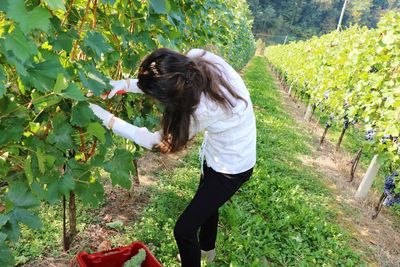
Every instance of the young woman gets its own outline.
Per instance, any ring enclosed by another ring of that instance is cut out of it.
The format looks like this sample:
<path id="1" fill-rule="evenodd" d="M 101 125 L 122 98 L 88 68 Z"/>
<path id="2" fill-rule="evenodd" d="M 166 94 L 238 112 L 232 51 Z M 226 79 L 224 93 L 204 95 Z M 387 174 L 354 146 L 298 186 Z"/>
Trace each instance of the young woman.
<path id="1" fill-rule="evenodd" d="M 145 58 L 139 69 L 138 80 L 132 79 L 111 82 L 113 88 L 108 97 L 123 92 L 143 93 L 157 100 L 165 106 L 161 124 L 163 129 L 153 134 L 145 128 L 138 128 L 114 116 L 97 105 L 89 104 L 93 111 L 103 122 L 105 126 L 111 129 L 115 133 L 131 140 L 148 149 L 157 148 L 165 153 L 179 151 L 196 133 L 205 132 L 203 144 L 200 151 L 201 175 L 199 186 L 192 200 L 177 220 L 174 230 L 174 235 L 179 249 L 182 266 L 191 267 L 199 267 L 203 256 L 209 262 L 214 259 L 218 220 L 218 210 L 251 176 L 256 159 L 256 124 L 251 99 L 244 83 L 239 74 L 219 56 L 201 49 L 194 49 L 185 55 L 163 48 L 155 51 Z"/>

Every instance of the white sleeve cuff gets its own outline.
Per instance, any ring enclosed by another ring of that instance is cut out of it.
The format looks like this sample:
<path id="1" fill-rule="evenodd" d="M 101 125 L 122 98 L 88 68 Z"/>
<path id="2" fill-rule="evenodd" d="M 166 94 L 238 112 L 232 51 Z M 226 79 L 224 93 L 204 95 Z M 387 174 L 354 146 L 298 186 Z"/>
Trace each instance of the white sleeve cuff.
<path id="1" fill-rule="evenodd" d="M 151 133 L 148 129 L 144 127 L 140 128 L 124 121 L 118 118 L 115 118 L 115 122 L 112 129 L 114 133 L 118 135 L 128 139 L 134 142 L 139 145 L 148 149 L 152 149 L 154 145 L 158 145 L 161 141 L 161 135 L 159 132 Z"/>
<path id="2" fill-rule="evenodd" d="M 137 93 L 144 94 L 142 90 L 137 86 L 138 79 L 129 79 L 129 88 L 128 86 L 127 91 L 133 93 Z"/>

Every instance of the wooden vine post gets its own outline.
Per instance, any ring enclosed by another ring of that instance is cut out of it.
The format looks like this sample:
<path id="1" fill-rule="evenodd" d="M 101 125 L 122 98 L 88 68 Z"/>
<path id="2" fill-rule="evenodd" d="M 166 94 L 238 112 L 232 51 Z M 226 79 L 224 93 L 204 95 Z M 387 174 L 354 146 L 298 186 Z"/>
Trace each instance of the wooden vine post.
<path id="1" fill-rule="evenodd" d="M 313 111 L 313 105 L 308 105 L 306 112 L 304 116 L 304 120 L 307 122 L 309 122 L 311 119 Z"/>
<path id="2" fill-rule="evenodd" d="M 373 181 L 377 174 L 379 169 L 378 155 L 375 155 L 372 160 L 367 171 L 362 180 L 355 195 L 356 198 L 360 199 L 364 199 L 367 195 L 368 192 L 372 185 Z"/>

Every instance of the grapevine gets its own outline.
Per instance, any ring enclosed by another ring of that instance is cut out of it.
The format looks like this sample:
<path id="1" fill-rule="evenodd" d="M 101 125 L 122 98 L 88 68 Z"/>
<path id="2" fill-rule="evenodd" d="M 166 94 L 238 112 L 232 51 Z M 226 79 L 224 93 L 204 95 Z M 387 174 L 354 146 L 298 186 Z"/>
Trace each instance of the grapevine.
<path id="1" fill-rule="evenodd" d="M 34 209 L 44 202 L 55 204 L 68 198 L 71 207 L 75 201 L 75 196 L 86 205 L 98 205 L 103 199 L 104 189 L 100 179 L 100 170 L 105 169 L 110 175 L 112 184 L 129 189 L 131 185 L 131 175 L 135 173 L 134 161 L 141 155 L 141 148 L 120 139 L 112 139 L 112 133 L 104 128 L 88 107 L 88 101 L 102 105 L 118 116 L 139 126 L 144 126 L 154 130 L 158 123 L 159 108 L 152 101 L 139 96 L 119 96 L 105 102 L 98 97 L 110 89 L 109 80 L 135 76 L 140 59 L 158 47 L 167 47 L 185 52 L 194 47 L 214 45 L 225 58 L 235 53 L 234 67 L 240 69 L 252 55 L 255 49 L 254 40 L 251 36 L 251 23 L 248 19 L 248 11 L 246 1 L 238 0 L 225 2 L 214 0 L 179 1 L 77 0 L 5 0 L 0 2 L 0 198 L 0 266 L 13 265 L 14 261 L 10 250 L 10 244 L 19 240 L 21 222 L 31 228 L 41 228 L 41 222 Z M 76 231 L 71 224 L 71 232 Z M 69 213 L 73 216 L 74 208 Z"/>
<path id="2" fill-rule="evenodd" d="M 354 26 L 344 31 L 335 31 L 319 38 L 315 37 L 307 41 L 294 42 L 286 46 L 281 45 L 270 47 L 266 50 L 266 55 L 270 62 L 287 83 L 309 96 L 309 103 L 318 107 L 322 113 L 330 114 L 327 124 L 327 129 L 332 123 L 344 125 L 342 135 L 350 125 L 357 124 L 364 128 L 367 133 L 367 141 L 366 146 L 370 147 L 375 153 L 380 155 L 380 161 L 398 165 L 400 161 L 400 144 L 398 140 L 400 131 L 400 93 L 399 89 L 400 75 L 399 55 L 400 29 L 400 15 L 394 12 L 390 12 L 383 17 L 376 29 Z"/>

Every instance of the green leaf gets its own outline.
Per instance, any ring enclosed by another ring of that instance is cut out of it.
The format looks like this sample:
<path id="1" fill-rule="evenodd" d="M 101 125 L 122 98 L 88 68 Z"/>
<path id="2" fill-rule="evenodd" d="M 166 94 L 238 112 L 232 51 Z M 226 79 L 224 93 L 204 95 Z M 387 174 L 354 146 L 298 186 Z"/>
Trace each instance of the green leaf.
<path id="1" fill-rule="evenodd" d="M 0 133 L 1 131 L 0 138 L 0 145 L 3 145 L 8 143 L 9 142 L 13 141 L 17 141 L 21 139 L 21 136 L 24 131 L 24 126 L 25 120 L 18 119 L 14 119 L 12 122 L 10 121 L 9 123 L 12 123 L 13 127 L 9 127 L 5 120 L 2 124 L 0 121 Z"/>
<path id="2" fill-rule="evenodd" d="M 8 215 L 0 214 L 0 228 L 6 224 L 9 219 L 9 216 Z M 1 244 L 1 240 L 0 242 Z"/>
<path id="3" fill-rule="evenodd" d="M 0 232 L 0 244 L 1 244 L 6 240 L 7 236 L 5 233 Z"/>
<path id="4" fill-rule="evenodd" d="M 18 208 L 13 209 L 9 214 L 11 220 L 14 220 L 22 223 L 33 229 L 38 229 L 42 227 L 42 225 L 41 221 L 38 216 L 34 214 L 30 211 L 26 209 L 17 207 Z"/>
<path id="5" fill-rule="evenodd" d="M 98 32 L 94 31 L 89 31 L 86 35 L 84 39 L 84 44 L 89 47 L 94 51 L 98 58 L 100 58 L 102 54 L 105 54 L 114 51 L 112 47 L 106 42 L 106 40 L 102 34 Z"/>
<path id="6" fill-rule="evenodd" d="M 48 28 L 49 28 L 51 15 L 47 9 L 38 6 L 31 10 L 32 11 L 27 11 L 23 0 L 8 0 L 7 17 L 19 23 L 21 30 L 26 34 L 30 33 L 34 29 L 38 29 L 47 32 Z"/>
<path id="7" fill-rule="evenodd" d="M 45 170 L 45 160 L 44 155 L 41 151 L 40 149 L 37 149 L 36 155 L 37 157 L 39 168 L 39 172 L 40 170 L 41 174 L 44 174 Z"/>
<path id="8" fill-rule="evenodd" d="M 54 129 L 49 135 L 47 139 L 49 143 L 53 144 L 58 148 L 62 150 L 66 150 L 73 147 L 73 144 L 71 136 L 73 130 L 69 123 L 67 123 L 67 121 L 65 117 L 61 112 L 60 114 L 56 115 L 52 121 L 53 129 Z"/>
<path id="9" fill-rule="evenodd" d="M 27 208 L 34 207 L 38 205 L 39 205 L 39 200 L 31 193 L 33 192 L 28 191 L 28 188 L 25 183 L 19 181 L 12 183 L 9 190 L 7 194 L 7 199 L 11 201 L 14 205 L 16 207 L 22 207 Z"/>
<path id="10" fill-rule="evenodd" d="M 68 87 L 68 83 L 66 79 L 62 73 L 60 73 L 57 75 L 57 79 L 54 88 L 54 92 L 58 94 L 60 93 Z"/>
<path id="11" fill-rule="evenodd" d="M 129 151 L 122 149 L 116 149 L 113 156 L 110 161 L 105 164 L 105 170 L 111 174 L 112 184 L 117 185 L 118 184 L 127 189 L 129 189 L 131 185 L 130 173 L 134 173 L 135 169 L 133 163 L 133 155 Z"/>
<path id="12" fill-rule="evenodd" d="M 140 248 L 137 253 L 136 255 L 135 255 L 130 259 L 126 262 L 124 263 L 124 267 L 135 267 L 142 266 L 142 263 L 145 261 L 146 257 L 146 253 L 145 249 L 141 248 Z"/>
<path id="13" fill-rule="evenodd" d="M 106 141 L 106 136 L 105 138 L 106 131 L 104 127 L 100 124 L 96 122 L 92 122 L 94 123 L 90 123 L 87 130 L 88 132 L 100 140 L 100 142 L 104 144 Z"/>
<path id="14" fill-rule="evenodd" d="M 117 1 L 115 0 L 102 0 L 103 5 L 104 4 L 108 4 L 108 3 L 112 5 L 115 5 L 113 4 Z"/>
<path id="15" fill-rule="evenodd" d="M 85 127 L 87 126 L 94 117 L 94 113 L 93 112 L 89 107 L 87 102 L 78 102 L 72 109 L 71 124 L 76 126 Z"/>
<path id="16" fill-rule="evenodd" d="M 88 99 L 85 97 L 80 89 L 77 84 L 73 83 L 72 82 L 62 94 L 64 96 L 68 98 L 73 99 L 79 101 L 84 101 Z"/>
<path id="17" fill-rule="evenodd" d="M 66 10 L 65 5 L 63 0 L 44 0 L 44 2 L 48 5 L 50 9 L 54 11 L 61 10 L 65 12 Z"/>
<path id="18" fill-rule="evenodd" d="M 48 92 L 53 90 L 55 85 L 56 80 L 58 75 L 62 70 L 62 66 L 56 57 L 53 56 L 43 62 L 33 64 L 33 67 L 28 68 L 29 78 L 30 83 L 37 89 L 42 92 Z"/>
<path id="19" fill-rule="evenodd" d="M 383 43 L 390 46 L 390 45 L 394 44 L 395 40 L 395 38 L 392 32 L 390 32 L 384 36 L 382 40 Z"/>
<path id="20" fill-rule="evenodd" d="M 35 44 L 31 39 L 26 37 L 22 31 L 17 28 L 14 31 L 9 34 L 5 35 L 4 47 L 7 51 L 11 51 L 15 56 L 18 59 L 22 62 L 24 62 L 30 58 L 30 57 L 35 55 L 39 52 Z"/>
<path id="21" fill-rule="evenodd" d="M 121 220 L 117 220 L 112 222 L 106 223 L 106 227 L 107 226 L 111 228 L 119 230 L 123 228 L 123 222 Z"/>
<path id="22" fill-rule="evenodd" d="M 89 184 L 81 183 L 76 183 L 76 186 L 75 191 L 77 194 L 81 199 L 84 205 L 90 204 L 96 207 L 100 204 L 98 203 L 103 200 L 104 196 L 104 189 L 102 185 L 97 181 L 94 181 Z"/>
<path id="23" fill-rule="evenodd" d="M 59 186 L 59 191 L 64 195 L 68 195 L 71 190 L 72 192 L 75 188 L 75 182 L 71 174 L 65 174 L 61 179 L 58 184 Z"/>
<path id="24" fill-rule="evenodd" d="M 75 29 L 71 28 L 66 32 L 60 32 L 56 37 L 55 35 L 53 40 L 50 40 L 50 42 L 53 46 L 54 50 L 59 51 L 63 50 L 66 51 L 71 51 L 73 46 L 73 40 L 79 38 Z"/>
<path id="25" fill-rule="evenodd" d="M 155 12 L 155 13 L 160 14 L 167 14 L 171 8 L 171 6 L 168 0 L 150 0 L 150 5 Z"/>
<path id="26" fill-rule="evenodd" d="M 7 75 L 5 71 L 3 66 L 1 64 L 0 67 L 0 98 L 2 98 L 4 94 L 6 89 L 5 82 L 7 79 Z"/>
<path id="27" fill-rule="evenodd" d="M 86 75 L 82 70 L 79 70 L 79 76 L 84 87 L 85 87 L 91 90 L 95 96 L 99 96 L 102 94 L 107 90 L 111 89 L 111 87 L 107 78 L 96 70 L 93 66 L 91 66 L 89 71 Z"/>
<path id="28" fill-rule="evenodd" d="M 10 265 L 10 267 L 15 265 L 15 261 L 12 253 L 10 249 L 4 242 L 0 242 L 0 256 L 1 254 L 0 261 L 0 266 L 9 267 Z"/>
<path id="29" fill-rule="evenodd" d="M 31 164 L 31 158 L 32 157 L 28 156 L 25 161 L 24 166 L 25 175 L 30 185 L 31 183 L 32 185 L 33 179 L 33 174 Z"/>

